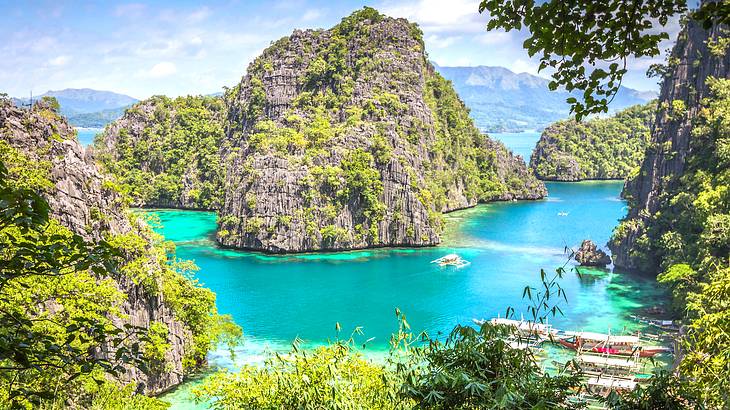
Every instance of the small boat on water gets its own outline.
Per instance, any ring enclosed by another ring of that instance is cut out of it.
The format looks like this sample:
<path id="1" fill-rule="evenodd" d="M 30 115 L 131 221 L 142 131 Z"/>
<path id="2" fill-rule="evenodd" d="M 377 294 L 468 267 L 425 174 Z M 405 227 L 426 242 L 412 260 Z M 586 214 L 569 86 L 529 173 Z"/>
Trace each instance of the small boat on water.
<path id="1" fill-rule="evenodd" d="M 598 353 L 608 355 L 618 355 L 648 357 L 652 357 L 660 353 L 670 352 L 670 349 L 662 346 L 642 346 L 638 336 L 617 336 L 606 334 L 587 332 L 563 332 L 568 337 L 562 337 L 558 339 L 559 343 L 565 347 L 579 351 L 584 351 Z"/>
<path id="2" fill-rule="evenodd" d="M 591 377 L 586 381 L 587 391 L 596 396 L 606 397 L 613 391 L 618 393 L 627 392 L 633 390 L 638 383 L 632 380 L 621 379 L 610 377 Z"/>
<path id="3" fill-rule="evenodd" d="M 634 315 L 630 316 L 638 321 L 649 325 L 653 327 L 666 332 L 675 333 L 679 331 L 679 325 L 677 321 L 671 320 L 666 320 L 652 319 Z"/>
<path id="4" fill-rule="evenodd" d="M 527 337 L 535 337 L 535 336 L 547 339 L 557 334 L 557 332 L 550 324 L 537 323 L 524 320 L 517 320 L 497 317 L 490 320 L 491 324 L 496 325 L 501 325 L 514 327 L 520 335 Z"/>
<path id="5" fill-rule="evenodd" d="M 449 254 L 430 262 L 435 263 L 442 267 L 447 266 L 453 266 L 459 268 L 464 267 L 470 264 L 470 262 L 465 260 L 458 255 L 454 254 Z"/>
<path id="6" fill-rule="evenodd" d="M 559 211 L 558 216 L 567 216 L 570 214 L 567 212 L 560 212 Z"/>
<path id="7" fill-rule="evenodd" d="M 583 374 L 591 376 L 604 376 L 608 375 L 613 377 L 630 379 L 634 379 L 641 366 L 639 362 L 627 357 L 615 357 L 599 355 L 580 354 L 574 360 L 578 367 L 576 370 L 580 370 Z"/>

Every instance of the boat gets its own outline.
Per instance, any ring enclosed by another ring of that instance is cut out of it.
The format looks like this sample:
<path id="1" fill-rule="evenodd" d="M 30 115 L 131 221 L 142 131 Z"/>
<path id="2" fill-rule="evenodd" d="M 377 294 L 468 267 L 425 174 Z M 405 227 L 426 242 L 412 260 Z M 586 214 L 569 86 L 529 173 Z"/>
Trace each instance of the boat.
<path id="1" fill-rule="evenodd" d="M 560 212 L 559 211 L 558 216 L 568 216 L 569 213 L 567 212 Z"/>
<path id="2" fill-rule="evenodd" d="M 447 266 L 453 266 L 459 268 L 464 267 L 470 264 L 470 262 L 465 260 L 458 255 L 454 254 L 449 254 L 434 260 L 430 263 L 435 263 L 442 267 Z"/>
<path id="3" fill-rule="evenodd" d="M 610 377 L 598 377 L 590 377 L 586 382 L 588 392 L 594 395 L 602 397 L 606 397 L 613 391 L 618 393 L 627 392 L 632 390 L 639 384 L 635 381 Z"/>
<path id="4" fill-rule="evenodd" d="M 525 319 L 517 320 L 497 317 L 490 320 L 490 323 L 494 325 L 500 325 L 509 326 L 515 328 L 520 335 L 527 337 L 535 337 L 535 336 L 547 339 L 557 334 L 557 331 L 548 324 L 539 323 L 523 320 Z"/>
<path id="5" fill-rule="evenodd" d="M 581 354 L 574 359 L 574 363 L 577 364 L 578 368 L 582 374 L 593 376 L 603 376 L 608 375 L 614 377 L 630 379 L 634 379 L 641 366 L 639 362 L 631 358 L 619 357 L 614 357 L 602 355 Z"/>
<path id="6" fill-rule="evenodd" d="M 609 355 L 619 355 L 645 357 L 652 357 L 658 354 L 671 351 L 670 349 L 662 346 L 642 346 L 638 336 L 616 336 L 608 334 L 595 333 L 591 332 L 563 332 L 568 337 L 559 337 L 558 340 L 561 345 L 568 348 L 579 351 L 585 351 Z"/>
<path id="7" fill-rule="evenodd" d="M 536 338 L 523 338 L 519 337 L 517 338 L 512 338 L 504 339 L 507 344 L 513 349 L 521 350 L 525 350 L 529 349 L 535 351 L 541 351 L 542 347 L 540 346 L 544 339 Z"/>
<path id="8" fill-rule="evenodd" d="M 631 317 L 640 322 L 647 324 L 652 327 L 656 328 L 665 332 L 674 333 L 679 332 L 680 327 L 678 322 L 674 320 L 670 320 L 652 319 L 640 316 L 632 315 Z"/>

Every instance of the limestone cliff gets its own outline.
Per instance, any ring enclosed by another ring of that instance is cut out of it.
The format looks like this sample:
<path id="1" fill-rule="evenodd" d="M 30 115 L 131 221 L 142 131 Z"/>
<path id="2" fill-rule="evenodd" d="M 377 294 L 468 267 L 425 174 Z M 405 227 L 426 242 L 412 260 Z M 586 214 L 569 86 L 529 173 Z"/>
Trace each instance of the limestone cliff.
<path id="1" fill-rule="evenodd" d="M 368 7 L 346 18 L 332 29 L 299 31 L 277 41 L 250 65 L 240 84 L 226 94 L 228 113 L 226 136 L 229 147 L 224 154 L 227 166 L 224 198 L 217 240 L 224 246 L 279 252 L 351 249 L 381 246 L 422 246 L 438 244 L 442 212 L 473 206 L 481 201 L 542 198 L 546 189 L 503 145 L 480 133 L 468 116 L 468 111 L 449 83 L 440 76 L 426 58 L 420 28 L 404 20 L 387 17 Z"/>
<path id="2" fill-rule="evenodd" d="M 672 53 L 668 70 L 662 84 L 657 114 L 652 130 L 651 141 L 639 172 L 626 183 L 623 194 L 630 203 L 629 214 L 616 230 L 610 244 L 616 266 L 628 269 L 655 270 L 660 266 L 660 256 L 646 250 L 651 247 L 652 240 L 644 235 L 651 216 L 657 213 L 662 195 L 675 187 L 684 173 L 688 157 L 692 153 L 693 123 L 698 116 L 703 98 L 709 97 L 709 77 L 730 78 L 730 51 L 717 52 L 718 39 L 728 37 L 728 27 L 716 25 L 707 30 L 694 20 L 689 20 L 685 27 L 680 33 Z"/>
<path id="3" fill-rule="evenodd" d="M 599 118 L 581 122 L 570 120 L 559 121 L 551 125 L 544 130 L 530 158 L 530 167 L 541 180 L 574 181 L 597 179 L 624 179 L 636 168 L 640 165 L 649 140 L 651 124 L 656 113 L 656 104 L 649 104 L 630 107 L 609 118 Z"/>
<path id="4" fill-rule="evenodd" d="M 74 129 L 43 101 L 36 103 L 32 109 L 20 109 L 8 101 L 0 99 L 0 141 L 5 149 L 17 150 L 34 164 L 48 164 L 48 178 L 53 185 L 43 193 L 51 208 L 51 216 L 67 228 L 89 240 L 111 239 L 114 235 L 136 234 L 149 241 L 145 236 L 144 223 L 128 215 L 122 199 L 76 139 Z M 192 332 L 174 313 L 161 293 L 152 292 L 129 276 L 121 274 L 113 278 L 118 289 L 125 297 L 117 307 L 119 312 L 111 317 L 112 322 L 119 327 L 129 324 L 136 327 L 147 328 L 154 322 L 163 323 L 167 329 L 169 346 L 160 364 L 165 369 L 146 373 L 136 367 L 130 367 L 121 377 L 122 382 L 135 382 L 141 390 L 147 393 L 158 393 L 181 383 L 184 375 L 183 357 L 190 352 Z M 161 270 L 164 262 L 151 256 L 145 269 L 151 272 Z M 103 358 L 109 346 L 102 346 L 96 354 Z"/>
<path id="5" fill-rule="evenodd" d="M 223 170 L 219 152 L 223 139 L 223 122 L 225 108 L 221 99 L 217 97 L 195 96 L 180 97 L 173 99 L 162 96 L 156 96 L 140 102 L 126 110 L 123 116 L 109 125 L 94 143 L 95 155 L 109 172 L 130 189 L 130 196 L 135 206 L 175 208 L 216 209 L 222 204 Z"/>

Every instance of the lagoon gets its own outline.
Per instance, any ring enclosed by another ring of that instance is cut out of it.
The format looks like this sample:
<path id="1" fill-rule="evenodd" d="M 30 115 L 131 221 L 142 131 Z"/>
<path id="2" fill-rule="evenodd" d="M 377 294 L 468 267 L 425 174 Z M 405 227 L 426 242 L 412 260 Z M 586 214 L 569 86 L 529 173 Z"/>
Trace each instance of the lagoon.
<path id="1" fill-rule="evenodd" d="M 340 323 L 344 336 L 359 325 L 363 330 L 362 341 L 372 338 L 364 352 L 377 354 L 387 349 L 390 334 L 398 329 L 394 314 L 396 307 L 405 313 L 413 329 L 441 337 L 457 324 L 471 324 L 473 318 L 486 318 L 503 314 L 508 307 L 524 311 L 523 288 L 527 285 L 538 285 L 540 269 L 552 272 L 567 261 L 566 247 L 576 249 L 582 239 L 591 239 L 603 247 L 608 240 L 612 229 L 626 211 L 625 203 L 619 198 L 622 182 L 584 182 L 580 183 L 548 183 L 549 198 L 545 200 L 485 204 L 446 215 L 447 227 L 441 246 L 421 249 L 383 249 L 324 254 L 272 255 L 219 249 L 214 245 L 215 213 L 172 210 L 151 211 L 160 216 L 162 235 L 176 243 L 178 257 L 195 261 L 201 267 L 196 277 L 217 294 L 217 306 L 221 313 L 229 314 L 243 327 L 246 339 L 237 351 L 238 362 L 258 361 L 264 349 L 284 350 L 297 337 L 312 345 L 336 338 L 335 324 Z M 551 320 L 558 328 L 615 333 L 636 330 L 640 326 L 628 316 L 639 308 L 665 304 L 666 297 L 653 278 L 602 270 L 581 269 L 582 275 L 570 270 L 560 283 L 567 293 L 568 303 L 561 306 L 564 314 Z M 439 267 L 429 261 L 449 253 L 457 253 L 472 263 L 461 269 Z M 190 408 L 184 387 L 166 398 L 177 404 L 174 408 Z M 217 351 L 210 356 L 213 366 L 234 367 L 226 353 Z"/>

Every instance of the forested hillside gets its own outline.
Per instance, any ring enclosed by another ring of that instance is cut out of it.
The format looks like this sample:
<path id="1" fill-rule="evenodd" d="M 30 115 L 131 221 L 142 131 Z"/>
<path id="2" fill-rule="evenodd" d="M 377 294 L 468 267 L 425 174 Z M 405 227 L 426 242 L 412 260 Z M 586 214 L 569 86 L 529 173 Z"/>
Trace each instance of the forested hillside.
<path id="1" fill-rule="evenodd" d="M 224 168 L 220 153 L 223 142 L 223 122 L 226 112 L 222 99 L 217 97 L 189 96 L 172 99 L 162 96 L 156 96 L 140 102 L 129 108 L 121 118 L 109 125 L 94 143 L 95 155 L 109 172 L 116 176 L 128 191 L 135 206 L 207 209 L 217 209 L 222 205 Z"/>
<path id="2" fill-rule="evenodd" d="M 437 73 L 426 58 L 421 29 L 405 20 L 387 17 L 368 7 L 351 15 L 330 30 L 298 31 L 277 41 L 250 65 L 242 81 L 226 97 L 229 109 L 226 138 L 233 150 L 226 174 L 226 195 L 217 238 L 225 246 L 279 252 L 350 249 L 380 246 L 420 246 L 437 244 L 442 227 L 441 212 L 472 206 L 481 201 L 542 198 L 546 192 L 543 185 L 499 143 L 478 132 L 452 85 Z"/>
<path id="3" fill-rule="evenodd" d="M 191 279 L 192 263 L 175 259 L 173 248 L 152 231 L 140 215 L 128 211 L 118 185 L 101 173 L 76 139 L 73 130 L 60 115 L 57 101 L 47 97 L 28 109 L 20 109 L 7 99 L 0 99 L 0 202 L 3 206 L 0 228 L 3 262 L 0 268 L 0 402 L 17 407 L 65 402 L 74 407 L 88 408 L 101 400 L 119 400 L 118 406 L 155 405 L 141 396 L 130 398 L 133 392 L 156 394 L 176 386 L 187 375 L 205 365 L 207 352 L 225 337 L 234 340 L 240 333 L 228 318 L 217 315 L 214 294 Z"/>
<path id="4" fill-rule="evenodd" d="M 651 124 L 655 117 L 656 103 L 651 103 L 646 105 L 630 107 L 609 118 L 595 119 L 579 122 L 572 120 L 564 120 L 551 125 L 544 130 L 530 158 L 530 167 L 541 180 L 576 181 L 591 179 L 624 179 L 640 165 L 649 142 Z"/>

